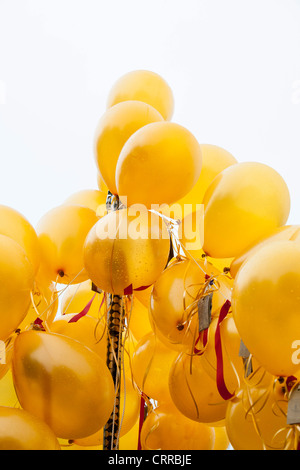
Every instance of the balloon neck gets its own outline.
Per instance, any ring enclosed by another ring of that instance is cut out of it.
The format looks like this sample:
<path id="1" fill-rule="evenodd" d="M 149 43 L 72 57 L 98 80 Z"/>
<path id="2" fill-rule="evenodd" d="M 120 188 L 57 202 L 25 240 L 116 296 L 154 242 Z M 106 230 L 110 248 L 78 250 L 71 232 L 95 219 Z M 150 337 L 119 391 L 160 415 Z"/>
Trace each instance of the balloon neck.
<path id="1" fill-rule="evenodd" d="M 63 270 L 59 270 L 58 273 L 58 274 L 62 279 L 65 275 L 65 274 Z"/>

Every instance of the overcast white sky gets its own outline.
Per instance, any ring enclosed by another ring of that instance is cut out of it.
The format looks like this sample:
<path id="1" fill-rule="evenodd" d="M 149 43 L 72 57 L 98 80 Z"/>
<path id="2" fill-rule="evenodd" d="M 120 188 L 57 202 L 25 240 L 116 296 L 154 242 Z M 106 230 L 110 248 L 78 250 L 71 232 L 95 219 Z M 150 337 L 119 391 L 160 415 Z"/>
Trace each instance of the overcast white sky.
<path id="1" fill-rule="evenodd" d="M 81 189 L 96 188 L 96 168 L 93 155 L 93 136 L 98 120 L 104 112 L 108 93 L 115 80 L 128 71 L 141 68 L 159 72 L 169 83 L 175 95 L 175 113 L 172 119 L 192 131 L 200 143 L 210 143 L 222 146 L 233 153 L 239 161 L 259 161 L 270 165 L 282 175 L 290 188 L 292 205 L 289 223 L 300 224 L 300 0 L 294 0 L 4 0 L 0 0 L 0 202 L 20 210 L 34 225 L 45 212 L 63 202 L 70 194 Z"/>

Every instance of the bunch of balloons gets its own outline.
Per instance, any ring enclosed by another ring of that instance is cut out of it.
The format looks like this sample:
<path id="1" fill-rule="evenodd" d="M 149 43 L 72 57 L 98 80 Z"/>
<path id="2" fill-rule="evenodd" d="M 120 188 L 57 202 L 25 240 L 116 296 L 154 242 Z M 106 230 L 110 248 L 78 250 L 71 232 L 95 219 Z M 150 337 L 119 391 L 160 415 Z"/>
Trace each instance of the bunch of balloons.
<path id="1" fill-rule="evenodd" d="M 225 450 L 230 446 L 237 450 L 293 450 L 299 448 L 300 416 L 295 405 L 300 382 L 300 226 L 287 225 L 290 209 L 290 195 L 286 183 L 273 168 L 258 162 L 239 162 L 227 150 L 212 144 L 201 144 L 187 128 L 171 121 L 174 108 L 173 93 L 166 81 L 156 73 L 138 70 L 122 76 L 110 90 L 106 109 L 96 129 L 94 147 L 99 189 L 81 190 L 44 215 L 35 228 L 14 208 L 0 206 L 0 449 L 57 450 L 109 449 L 107 444 L 109 436 L 114 450 Z M 117 337 L 119 347 L 111 349 Z"/>

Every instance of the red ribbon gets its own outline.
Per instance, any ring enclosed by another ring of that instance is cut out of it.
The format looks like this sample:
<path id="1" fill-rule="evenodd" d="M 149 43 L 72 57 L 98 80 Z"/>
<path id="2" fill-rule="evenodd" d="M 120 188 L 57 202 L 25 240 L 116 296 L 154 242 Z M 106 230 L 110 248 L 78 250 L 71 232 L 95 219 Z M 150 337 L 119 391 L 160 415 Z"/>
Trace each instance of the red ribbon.
<path id="1" fill-rule="evenodd" d="M 133 291 L 142 291 L 148 289 L 150 286 L 151 285 L 147 286 L 143 286 L 133 289 L 132 283 L 131 285 L 130 285 L 124 289 L 124 295 L 132 295 L 133 293 Z"/>
<path id="2" fill-rule="evenodd" d="M 95 294 L 82 311 L 70 319 L 68 323 L 74 323 L 81 319 L 83 317 L 87 315 L 95 298 L 97 294 Z"/>
<path id="3" fill-rule="evenodd" d="M 204 349 L 207 344 L 208 340 L 208 328 L 204 330 L 203 330 L 200 332 L 198 337 L 195 343 L 194 348 L 194 354 L 199 355 L 203 355 L 204 351 L 203 349 L 200 350 L 196 348 L 196 346 L 200 340 L 202 335 L 202 341 L 203 347 Z"/>
<path id="4" fill-rule="evenodd" d="M 226 386 L 224 377 L 223 358 L 222 348 L 220 327 L 221 323 L 226 317 L 231 307 L 231 303 L 228 299 L 221 308 L 217 326 L 215 334 L 215 349 L 217 361 L 217 365 L 216 380 L 217 386 L 219 393 L 224 400 L 229 400 L 233 398 L 234 394 L 230 393 Z"/>
<path id="5" fill-rule="evenodd" d="M 146 402 L 143 393 L 141 396 L 140 408 L 139 425 L 138 444 L 138 449 L 136 450 L 142 450 L 141 439 L 141 433 L 143 425 L 145 418 L 145 406 Z"/>

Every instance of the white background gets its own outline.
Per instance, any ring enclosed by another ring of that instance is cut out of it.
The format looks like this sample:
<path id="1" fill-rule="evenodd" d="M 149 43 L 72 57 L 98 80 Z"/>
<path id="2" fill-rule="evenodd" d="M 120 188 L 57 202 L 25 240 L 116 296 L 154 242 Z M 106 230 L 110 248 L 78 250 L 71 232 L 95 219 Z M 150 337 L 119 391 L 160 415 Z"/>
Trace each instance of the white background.
<path id="1" fill-rule="evenodd" d="M 162 75 L 172 88 L 175 98 L 175 112 L 173 121 L 185 126 L 194 133 L 199 142 L 219 145 L 227 149 L 240 161 L 259 161 L 270 165 L 282 175 L 290 189 L 292 205 L 289 223 L 300 224 L 300 52 L 300 0 L 73 0 L 0 0 L 0 203 L 11 206 L 23 213 L 34 225 L 45 212 L 61 203 L 72 193 L 82 189 L 97 188 L 93 148 L 93 136 L 98 121 L 105 110 L 107 96 L 112 85 L 122 74 L 135 69 L 149 69 Z"/>

